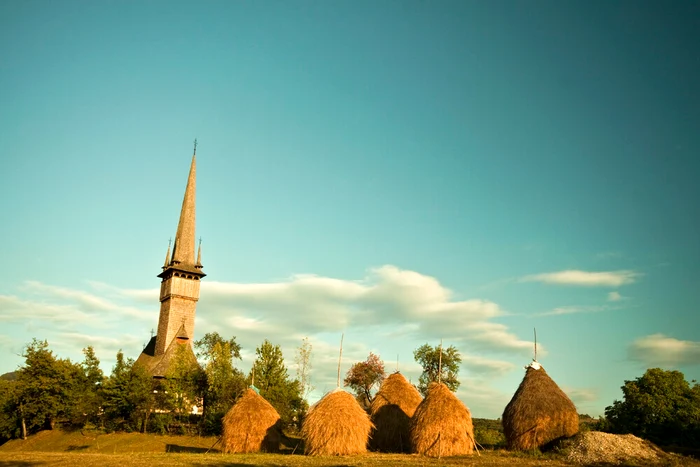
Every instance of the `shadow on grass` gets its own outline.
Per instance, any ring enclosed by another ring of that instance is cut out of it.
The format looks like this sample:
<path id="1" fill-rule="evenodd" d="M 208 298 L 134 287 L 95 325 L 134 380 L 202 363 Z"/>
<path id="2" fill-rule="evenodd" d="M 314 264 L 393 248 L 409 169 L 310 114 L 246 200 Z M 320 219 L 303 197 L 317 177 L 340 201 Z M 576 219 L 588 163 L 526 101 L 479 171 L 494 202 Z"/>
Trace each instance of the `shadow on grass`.
<path id="1" fill-rule="evenodd" d="M 204 447 L 185 446 L 174 444 L 166 444 L 166 452 L 169 453 L 209 453 L 214 454 L 221 452 L 217 449 L 208 448 Z"/>
<path id="2" fill-rule="evenodd" d="M 40 465 L 44 464 L 46 463 L 38 463 L 35 461 L 30 462 L 26 461 L 0 461 L 0 467 L 28 467 Z"/>
<path id="3" fill-rule="evenodd" d="M 90 447 L 89 445 L 79 445 L 81 446 L 75 445 L 71 445 L 66 448 L 66 451 L 79 451 L 84 450 Z"/>

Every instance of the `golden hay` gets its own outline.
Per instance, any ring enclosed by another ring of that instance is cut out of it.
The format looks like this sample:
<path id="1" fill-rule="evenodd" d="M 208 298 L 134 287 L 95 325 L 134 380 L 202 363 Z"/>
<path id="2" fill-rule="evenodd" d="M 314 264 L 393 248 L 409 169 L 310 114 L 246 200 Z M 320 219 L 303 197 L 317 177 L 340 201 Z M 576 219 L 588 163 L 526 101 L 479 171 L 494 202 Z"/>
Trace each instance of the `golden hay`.
<path id="1" fill-rule="evenodd" d="M 508 448 L 514 450 L 527 450 L 539 448 L 559 438 L 574 436 L 579 430 L 579 418 L 575 405 L 547 374 L 540 365 L 538 369 L 528 367 L 524 378 L 511 400 L 504 410 L 502 421 Z"/>
<path id="2" fill-rule="evenodd" d="M 415 387 L 407 381 L 404 376 L 397 372 L 388 377 L 382 384 L 371 405 L 371 419 L 375 426 L 370 441 L 370 447 L 374 450 L 386 452 L 411 452 L 410 431 L 410 420 L 423 398 Z"/>
<path id="3" fill-rule="evenodd" d="M 224 453 L 275 452 L 279 450 L 279 444 L 281 440 L 280 417 L 274 407 L 254 390 L 249 387 L 223 418 L 222 435 L 222 444 Z"/>
<path id="4" fill-rule="evenodd" d="M 305 441 L 305 450 L 308 455 L 349 455 L 365 453 L 370 432 L 373 427 L 368 415 L 360 406 L 353 396 L 345 391 L 338 388 L 321 398 L 309 411 L 303 422 L 302 435 Z"/>
<path id="5" fill-rule="evenodd" d="M 411 439 L 413 452 L 433 457 L 450 456 L 472 454 L 474 449 L 474 437 L 472 419 L 468 408 L 443 384 L 431 383 L 426 397 L 417 408 L 411 420 Z"/>

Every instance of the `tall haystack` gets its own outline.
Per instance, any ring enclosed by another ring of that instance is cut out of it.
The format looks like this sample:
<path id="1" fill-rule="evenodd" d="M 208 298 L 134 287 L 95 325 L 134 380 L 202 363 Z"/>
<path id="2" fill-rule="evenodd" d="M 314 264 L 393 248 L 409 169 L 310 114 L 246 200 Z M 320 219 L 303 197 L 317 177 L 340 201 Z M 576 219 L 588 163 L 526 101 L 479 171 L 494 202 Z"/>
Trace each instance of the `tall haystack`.
<path id="1" fill-rule="evenodd" d="M 221 439 L 224 453 L 274 452 L 278 452 L 281 437 L 280 416 L 273 406 L 255 391 L 249 387 L 223 418 L 222 437 Z"/>
<path id="2" fill-rule="evenodd" d="M 548 375 L 538 362 L 534 361 L 526 367 L 526 374 L 516 392 L 504 411 L 502 421 L 508 448 L 514 450 L 527 450 L 539 448 L 554 440 L 575 435 L 579 428 L 579 418 L 575 405 Z"/>
<path id="3" fill-rule="evenodd" d="M 344 390 L 338 388 L 321 398 L 308 412 L 304 420 L 302 428 L 302 435 L 305 441 L 305 450 L 308 455 L 351 455 L 365 453 L 370 432 L 373 426 L 368 415 L 360 406 L 353 396 Z"/>
<path id="4" fill-rule="evenodd" d="M 422 400 L 421 396 L 417 389 L 404 378 L 398 371 L 384 380 L 371 405 L 371 419 L 375 426 L 370 439 L 370 447 L 374 450 L 386 452 L 411 452 L 410 429 L 410 420 Z"/>
<path id="5" fill-rule="evenodd" d="M 472 420 L 469 410 L 449 389 L 444 383 L 431 383 L 427 395 L 417 408 L 411 420 L 411 439 L 413 452 L 433 457 L 450 456 L 472 454 L 475 446 Z"/>

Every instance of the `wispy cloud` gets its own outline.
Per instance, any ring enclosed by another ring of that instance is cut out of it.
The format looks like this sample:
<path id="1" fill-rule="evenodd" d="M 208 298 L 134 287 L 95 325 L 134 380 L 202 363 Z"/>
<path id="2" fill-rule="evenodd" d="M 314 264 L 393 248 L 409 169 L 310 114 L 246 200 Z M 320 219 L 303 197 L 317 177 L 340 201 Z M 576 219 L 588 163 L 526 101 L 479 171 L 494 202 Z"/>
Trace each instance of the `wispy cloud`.
<path id="1" fill-rule="evenodd" d="M 675 367 L 687 365 L 700 365 L 700 342 L 695 341 L 679 340 L 660 333 L 642 337 L 637 339 L 630 344 L 628 348 L 628 359 L 640 362 L 647 366 L 654 366 Z"/>
<path id="2" fill-rule="evenodd" d="M 520 279 L 521 282 L 540 282 L 548 284 L 565 285 L 584 286 L 593 287 L 597 286 L 606 287 L 617 287 L 635 282 L 641 274 L 634 271 L 628 270 L 600 272 L 592 272 L 577 270 L 567 270 L 556 272 L 539 274 L 526 276 Z"/>
<path id="3" fill-rule="evenodd" d="M 381 355 L 386 352 L 387 371 L 393 371 L 397 357 L 403 374 L 417 382 L 421 369 L 413 360 L 412 349 L 426 342 L 436 345 L 443 338 L 446 345 L 455 345 L 462 354 L 465 377 L 483 389 L 483 403 L 487 405 L 491 381 L 512 371 L 516 366 L 498 357 L 530 356 L 533 343 L 521 339 L 506 325 L 496 320 L 510 314 L 494 302 L 477 298 L 459 299 L 436 278 L 390 265 L 370 269 L 359 279 L 341 279 L 308 274 L 292 276 L 285 280 L 263 283 L 202 282 L 196 317 L 196 337 L 215 331 L 226 337 L 235 336 L 242 349 L 241 368 L 246 372 L 255 358 L 255 349 L 266 339 L 281 346 L 291 375 L 294 353 L 304 337 L 309 337 L 313 347 L 313 378 L 317 396 L 337 385 L 338 341 L 341 333 L 345 333 L 341 379 L 352 363 L 365 359 L 370 351 Z M 82 358 L 81 349 L 92 344 L 103 362 L 103 369 L 108 372 L 116 352 L 120 347 L 128 357 L 136 357 L 150 336 L 149 330 L 156 325 L 159 314 L 157 289 L 123 289 L 102 283 L 88 282 L 85 290 L 61 287 L 31 281 L 22 285 L 20 296 L 0 295 L 0 320 L 49 342 L 63 356 L 78 360 Z"/>
<path id="4" fill-rule="evenodd" d="M 624 298 L 619 292 L 615 291 L 608 293 L 608 301 L 615 302 L 622 300 Z"/>
<path id="5" fill-rule="evenodd" d="M 250 332 L 262 335 L 279 335 L 303 332 L 311 334 L 326 332 L 340 332 L 346 329 L 367 329 L 373 327 L 392 327 L 396 330 L 402 329 L 406 336 L 434 339 L 444 338 L 460 342 L 468 341 L 476 350 L 528 353 L 531 344 L 510 333 L 505 325 L 490 321 L 506 313 L 496 303 L 480 299 L 452 300 L 453 293 L 432 277 L 388 265 L 369 270 L 367 276 L 360 280 L 344 280 L 310 275 L 294 276 L 283 282 L 259 284 L 247 284 L 208 282 L 202 283 L 201 316 L 206 316 L 206 320 L 236 330 L 243 326 Z"/>
<path id="6" fill-rule="evenodd" d="M 595 313 L 614 310 L 619 308 L 606 305 L 598 305 L 596 306 L 564 306 L 555 308 L 549 311 L 535 314 L 534 316 L 551 316 L 566 315 L 584 313 Z"/>

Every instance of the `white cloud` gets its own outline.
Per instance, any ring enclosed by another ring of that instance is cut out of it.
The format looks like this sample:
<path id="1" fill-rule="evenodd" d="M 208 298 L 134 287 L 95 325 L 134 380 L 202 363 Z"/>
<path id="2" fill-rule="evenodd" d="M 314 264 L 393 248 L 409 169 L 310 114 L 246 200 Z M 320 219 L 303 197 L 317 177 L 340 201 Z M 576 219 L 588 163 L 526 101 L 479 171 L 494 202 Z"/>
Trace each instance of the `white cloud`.
<path id="1" fill-rule="evenodd" d="M 622 300 L 623 298 L 619 292 L 615 291 L 608 293 L 608 301 L 610 301 L 614 302 Z"/>
<path id="2" fill-rule="evenodd" d="M 675 367 L 687 365 L 700 365 L 700 342 L 680 340 L 659 333 L 639 338 L 632 342 L 628 348 L 628 355 L 629 359 L 643 363 L 646 366 L 654 366 Z"/>
<path id="3" fill-rule="evenodd" d="M 530 342 L 519 340 L 505 325 L 490 321 L 506 314 L 496 303 L 477 299 L 458 301 L 452 301 L 452 292 L 441 285 L 435 278 L 389 266 L 385 266 L 370 270 L 364 279 L 356 281 L 344 280 L 310 275 L 294 276 L 284 282 L 257 284 L 242 284 L 204 281 L 198 315 L 206 318 L 207 325 L 224 326 L 234 333 L 241 329 L 237 324 L 242 324 L 253 334 L 283 337 L 291 332 L 311 335 L 324 332 L 339 333 L 347 329 L 372 329 L 392 326 L 394 336 L 417 337 L 436 340 L 442 338 L 458 342 L 466 342 L 480 350 L 527 353 L 531 346 Z"/>
<path id="4" fill-rule="evenodd" d="M 578 407 L 587 403 L 597 401 L 598 397 L 598 393 L 595 389 L 585 388 L 561 388 L 569 397 L 574 403 Z"/>
<path id="5" fill-rule="evenodd" d="M 510 362 L 499 360 L 494 360 L 478 356 L 473 356 L 467 355 L 462 357 L 462 367 L 469 371 L 483 376 L 494 377 L 505 375 L 516 368 L 516 365 Z"/>
<path id="6" fill-rule="evenodd" d="M 413 350 L 423 343 L 454 345 L 464 357 L 462 368 L 467 379 L 477 382 L 482 391 L 479 401 L 496 410 L 488 396 L 491 380 L 511 372 L 515 366 L 492 355 L 497 353 L 513 356 L 530 356 L 533 343 L 518 338 L 505 324 L 495 321 L 509 314 L 493 302 L 476 298 L 459 300 L 435 278 L 392 266 L 370 269 L 362 279 L 348 280 L 312 275 L 296 275 L 281 281 L 247 284 L 203 281 L 196 316 L 196 339 L 208 332 L 217 332 L 226 337 L 235 336 L 242 349 L 242 361 L 236 364 L 247 373 L 255 358 L 255 349 L 266 339 L 281 347 L 292 377 L 295 350 L 306 336 L 313 345 L 311 377 L 316 388 L 311 400 L 336 387 L 339 342 L 341 333 L 345 333 L 341 371 L 341 381 L 352 364 L 364 360 L 371 351 L 384 358 L 389 373 L 395 370 L 397 358 L 401 372 L 415 383 L 422 370 L 413 360 Z M 154 289 L 121 289 L 104 283 L 88 282 L 87 290 L 53 286 L 32 281 L 23 284 L 19 296 L 0 295 L 0 320 L 10 324 L 24 336 L 44 338 L 62 356 L 78 361 L 82 359 L 81 348 L 93 344 L 107 374 L 113 364 L 116 351 L 121 348 L 127 357 L 136 358 L 150 337 L 149 330 L 156 327 L 159 314 L 158 291 Z M 477 393 L 470 390 L 471 398 Z"/>
<path id="7" fill-rule="evenodd" d="M 553 316 L 574 314 L 585 313 L 595 313 L 617 309 L 613 307 L 606 305 L 600 305 L 596 306 L 565 306 L 554 308 L 553 310 L 541 313 L 535 314 L 535 316 Z"/>
<path id="8" fill-rule="evenodd" d="M 540 282 L 550 284 L 565 285 L 588 286 L 617 287 L 635 282 L 635 280 L 641 275 L 634 271 L 628 270 L 601 272 L 591 272 L 576 270 L 567 270 L 556 272 L 539 274 L 526 276 L 520 279 L 521 282 Z"/>

